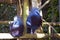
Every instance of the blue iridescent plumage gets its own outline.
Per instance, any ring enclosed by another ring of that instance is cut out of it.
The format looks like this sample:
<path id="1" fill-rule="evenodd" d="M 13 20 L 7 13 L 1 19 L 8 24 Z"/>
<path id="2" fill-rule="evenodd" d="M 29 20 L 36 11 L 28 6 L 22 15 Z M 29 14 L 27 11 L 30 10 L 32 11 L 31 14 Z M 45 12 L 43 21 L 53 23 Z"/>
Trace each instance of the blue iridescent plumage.
<path id="1" fill-rule="evenodd" d="M 26 25 L 27 23 L 27 28 L 30 32 L 32 29 L 33 34 L 35 30 L 39 27 L 40 27 L 41 24 L 42 26 L 42 20 L 40 15 L 39 12 L 38 8 L 32 8 L 30 12 L 28 17 L 27 18 Z M 31 30 L 28 29 L 31 28 Z"/>
<path id="2" fill-rule="evenodd" d="M 15 16 L 13 21 L 14 22 L 10 24 L 10 32 L 12 36 L 17 37 L 22 36 L 24 28 L 23 23 L 20 17 L 19 16 Z"/>

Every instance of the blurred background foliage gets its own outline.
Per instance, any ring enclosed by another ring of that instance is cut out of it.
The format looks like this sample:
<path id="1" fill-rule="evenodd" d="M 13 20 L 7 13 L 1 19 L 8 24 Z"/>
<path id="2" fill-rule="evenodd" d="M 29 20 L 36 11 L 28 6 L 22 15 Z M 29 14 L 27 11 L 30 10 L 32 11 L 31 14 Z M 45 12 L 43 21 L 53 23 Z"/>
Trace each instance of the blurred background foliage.
<path id="1" fill-rule="evenodd" d="M 58 8 L 59 10 L 58 5 L 59 7 L 58 2 L 58 0 L 53 0 L 42 9 L 43 11 L 43 18 L 48 22 L 53 22 L 51 21 L 58 22 L 59 22 L 59 15 Z M 8 5 L 10 4 L 4 4 L 0 3 L 0 21 L 9 21 L 7 20 L 12 21 L 13 19 L 13 18 L 17 13 L 17 8 L 16 4 Z M 9 24 L 0 24 L 0 32 L 3 32 L 1 33 L 5 32 L 9 32 Z M 46 34 L 48 31 L 48 25 L 43 25 L 43 29 Z M 54 27 L 57 31 L 58 32 L 60 33 L 59 26 L 57 25 Z"/>
<path id="2" fill-rule="evenodd" d="M 13 17 L 17 14 L 16 9 L 16 5 L 14 5 L 2 4 L 0 2 L 0 21 L 2 21 L 11 20 L 9 21 L 13 20 Z"/>
<path id="3" fill-rule="evenodd" d="M 12 21 L 14 16 L 17 14 L 16 7 L 16 5 L 14 4 L 10 5 L 8 4 L 4 4 L 0 3 L 0 21 Z M 9 24 L 0 24 L 0 32 L 3 32 L 1 33 L 5 32 L 9 32 Z"/>
<path id="4" fill-rule="evenodd" d="M 8 33 L 9 31 L 9 26 L 8 28 L 9 24 L 0 24 L 0 33 Z"/>
<path id="5" fill-rule="evenodd" d="M 59 7 L 58 8 L 59 4 L 58 6 L 58 0 L 51 0 L 50 3 L 43 8 L 43 17 L 46 21 L 51 22 L 53 20 L 55 22 L 59 22 L 59 11 L 58 13 Z"/>
<path id="6" fill-rule="evenodd" d="M 48 22 L 59 22 L 59 0 L 51 0 L 49 4 L 48 4 L 42 9 L 43 13 L 43 18 Z M 43 31 L 46 33 L 48 33 L 48 25 L 44 24 L 46 25 L 43 25 Z M 59 31 L 60 26 L 59 25 L 56 25 L 52 27 L 56 29 L 58 33 L 60 33 L 60 29 Z M 43 5 L 45 1 L 42 1 L 42 3 Z"/>

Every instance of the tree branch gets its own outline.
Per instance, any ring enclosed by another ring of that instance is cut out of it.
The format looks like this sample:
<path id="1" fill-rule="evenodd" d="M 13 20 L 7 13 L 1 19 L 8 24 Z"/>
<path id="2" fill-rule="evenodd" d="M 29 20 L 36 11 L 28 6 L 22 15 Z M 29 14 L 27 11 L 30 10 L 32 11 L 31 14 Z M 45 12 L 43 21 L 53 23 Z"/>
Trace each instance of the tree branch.
<path id="1" fill-rule="evenodd" d="M 40 5 L 39 11 L 41 9 L 51 1 L 49 0 L 47 0 L 41 7 Z"/>

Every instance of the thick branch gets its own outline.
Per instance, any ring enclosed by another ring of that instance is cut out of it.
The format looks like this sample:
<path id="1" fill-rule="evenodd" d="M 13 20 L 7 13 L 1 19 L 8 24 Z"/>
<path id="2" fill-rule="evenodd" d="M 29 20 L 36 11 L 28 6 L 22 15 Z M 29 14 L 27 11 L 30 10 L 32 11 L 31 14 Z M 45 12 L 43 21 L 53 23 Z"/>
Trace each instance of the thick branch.
<path id="1" fill-rule="evenodd" d="M 55 25 L 59 25 L 60 27 L 60 22 L 45 22 L 47 21 L 43 22 L 43 24 Z M 13 21 L 0 21 L 0 24 L 8 24 L 13 23 Z"/>

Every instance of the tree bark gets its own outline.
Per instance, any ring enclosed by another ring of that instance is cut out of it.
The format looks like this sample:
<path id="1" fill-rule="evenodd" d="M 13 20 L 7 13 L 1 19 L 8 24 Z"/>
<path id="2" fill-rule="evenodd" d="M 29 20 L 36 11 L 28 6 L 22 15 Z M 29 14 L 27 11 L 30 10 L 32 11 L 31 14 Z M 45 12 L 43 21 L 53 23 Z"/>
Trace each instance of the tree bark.
<path id="1" fill-rule="evenodd" d="M 36 0 L 32 0 L 32 7 L 37 7 L 38 9 L 38 1 Z"/>
<path id="2" fill-rule="evenodd" d="M 17 3 L 17 15 L 21 17 L 22 17 L 22 11 L 21 0 L 19 0 Z"/>
<path id="3" fill-rule="evenodd" d="M 24 26 L 25 30 L 24 28 L 24 35 L 27 31 L 26 30 L 26 22 L 27 16 L 29 13 L 29 4 L 28 0 L 24 0 L 23 3 L 23 15 L 22 13 L 23 19 Z"/>

